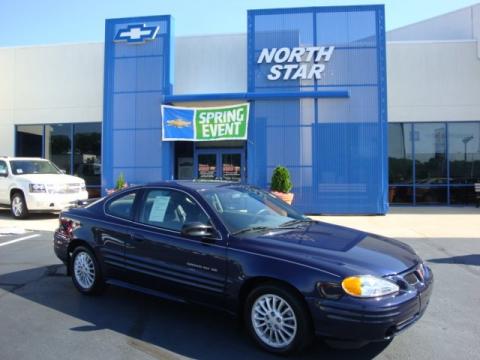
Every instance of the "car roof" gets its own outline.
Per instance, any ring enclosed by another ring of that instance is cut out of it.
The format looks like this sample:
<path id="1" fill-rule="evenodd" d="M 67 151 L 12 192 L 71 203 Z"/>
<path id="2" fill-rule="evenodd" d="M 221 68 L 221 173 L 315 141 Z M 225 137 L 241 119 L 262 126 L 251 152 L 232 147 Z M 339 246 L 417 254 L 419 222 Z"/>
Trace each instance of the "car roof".
<path id="1" fill-rule="evenodd" d="M 220 180 L 215 181 L 193 180 L 172 180 L 170 181 L 153 182 L 145 185 L 148 186 L 172 186 L 182 188 L 188 188 L 193 189 L 198 191 L 203 190 L 222 187 L 235 186 L 244 185 L 243 183 L 237 182 L 224 181 Z"/>

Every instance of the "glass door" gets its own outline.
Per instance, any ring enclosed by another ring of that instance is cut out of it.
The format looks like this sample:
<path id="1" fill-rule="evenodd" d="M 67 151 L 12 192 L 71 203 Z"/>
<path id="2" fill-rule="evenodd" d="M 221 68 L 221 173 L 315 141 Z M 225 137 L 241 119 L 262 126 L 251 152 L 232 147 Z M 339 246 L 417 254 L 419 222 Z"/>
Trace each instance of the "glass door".
<path id="1" fill-rule="evenodd" d="M 215 180 L 217 177 L 217 155 L 214 153 L 201 153 L 203 154 L 198 154 L 197 159 L 196 167 L 197 171 L 196 174 L 196 178 L 203 180 Z"/>
<path id="2" fill-rule="evenodd" d="M 237 181 L 244 181 L 244 149 L 196 149 L 195 154 L 195 162 L 194 166 L 195 170 L 195 178 L 201 180 L 214 180 Z"/>

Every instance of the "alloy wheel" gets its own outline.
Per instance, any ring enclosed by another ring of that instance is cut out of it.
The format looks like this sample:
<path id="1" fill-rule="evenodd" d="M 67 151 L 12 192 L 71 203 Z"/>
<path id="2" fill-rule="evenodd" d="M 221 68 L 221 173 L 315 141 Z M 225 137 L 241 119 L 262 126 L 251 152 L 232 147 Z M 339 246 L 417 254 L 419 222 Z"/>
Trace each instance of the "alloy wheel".
<path id="1" fill-rule="evenodd" d="M 12 208 L 13 212 L 16 217 L 20 217 L 22 215 L 23 211 L 23 207 L 24 205 L 22 199 L 19 197 L 21 196 L 14 196 L 12 200 Z"/>
<path id="2" fill-rule="evenodd" d="M 254 330 L 259 339 L 265 344 L 274 348 L 283 348 L 289 346 L 295 338 L 297 331 L 297 318 L 292 308 L 289 303 L 279 296 L 274 294 L 264 294 L 258 298 L 252 306 L 251 315 L 251 319 Z"/>
<path id="3" fill-rule="evenodd" d="M 95 280 L 95 268 L 94 261 L 88 253 L 84 252 L 80 252 L 74 259 L 74 275 L 77 282 L 82 288 L 86 290 L 91 288 L 94 284 Z"/>

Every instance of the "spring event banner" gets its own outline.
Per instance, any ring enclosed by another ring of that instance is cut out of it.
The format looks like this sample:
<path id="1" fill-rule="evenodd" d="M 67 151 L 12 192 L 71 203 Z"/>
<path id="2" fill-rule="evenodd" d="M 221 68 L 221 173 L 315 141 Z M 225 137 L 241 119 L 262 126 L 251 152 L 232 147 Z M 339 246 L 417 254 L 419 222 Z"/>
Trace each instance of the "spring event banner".
<path id="1" fill-rule="evenodd" d="M 228 106 L 216 107 L 190 108 L 165 105 L 161 105 L 162 119 L 162 141 L 207 141 L 230 140 L 247 140 L 247 135 L 249 112 L 249 103 L 243 103 L 241 104 Z"/>

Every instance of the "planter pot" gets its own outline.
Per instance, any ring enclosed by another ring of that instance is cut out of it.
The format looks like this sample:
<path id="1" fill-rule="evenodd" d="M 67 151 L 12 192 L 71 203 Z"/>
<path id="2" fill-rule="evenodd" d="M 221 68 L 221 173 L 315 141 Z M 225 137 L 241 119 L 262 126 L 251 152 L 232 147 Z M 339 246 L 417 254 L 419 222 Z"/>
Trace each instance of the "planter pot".
<path id="1" fill-rule="evenodd" d="M 284 193 L 275 191 L 271 191 L 271 193 L 285 202 L 290 205 L 292 204 L 294 198 L 294 194 L 292 193 Z"/>

